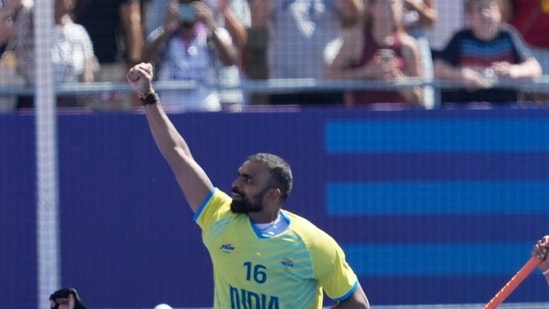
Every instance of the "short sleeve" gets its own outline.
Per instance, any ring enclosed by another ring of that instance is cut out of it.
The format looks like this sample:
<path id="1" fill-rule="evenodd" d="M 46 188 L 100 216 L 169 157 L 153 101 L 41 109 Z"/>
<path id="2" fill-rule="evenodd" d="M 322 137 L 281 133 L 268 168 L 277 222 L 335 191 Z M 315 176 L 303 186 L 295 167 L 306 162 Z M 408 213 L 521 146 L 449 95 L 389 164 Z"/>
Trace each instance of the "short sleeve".
<path id="1" fill-rule="evenodd" d="M 458 60 L 460 52 L 460 43 L 463 37 L 464 32 L 460 31 L 453 35 L 444 49 L 440 52 L 439 57 L 442 60 L 453 66 L 459 66 Z"/>
<path id="2" fill-rule="evenodd" d="M 201 228 L 203 231 L 209 227 L 216 221 L 230 211 L 231 198 L 226 194 L 220 190 L 216 188 L 214 188 L 209 196 L 208 196 L 195 214 L 193 219 Z"/>
<path id="3" fill-rule="evenodd" d="M 534 57 L 532 52 L 531 51 L 527 46 L 521 34 L 515 28 L 511 26 L 506 26 L 508 27 L 504 28 L 509 34 L 510 35 L 513 46 L 516 52 L 517 62 L 521 63 L 525 61 L 530 57 Z"/>
<path id="4" fill-rule="evenodd" d="M 329 297 L 334 300 L 339 301 L 347 299 L 354 291 L 358 284 L 358 279 L 352 268 L 347 262 L 343 250 L 332 237 L 323 232 L 315 240 L 315 246 L 311 248 L 316 276 L 319 283 Z"/>

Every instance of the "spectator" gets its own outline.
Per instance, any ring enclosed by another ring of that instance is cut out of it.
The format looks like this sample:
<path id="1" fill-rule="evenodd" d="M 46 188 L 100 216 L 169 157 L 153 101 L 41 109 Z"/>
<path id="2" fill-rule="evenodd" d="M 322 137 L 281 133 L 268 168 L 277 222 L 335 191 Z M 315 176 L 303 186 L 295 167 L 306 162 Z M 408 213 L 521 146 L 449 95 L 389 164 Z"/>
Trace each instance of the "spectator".
<path id="1" fill-rule="evenodd" d="M 541 260 L 541 262 L 538 266 L 539 270 L 541 271 L 544 276 L 547 283 L 549 284 L 549 257 L 548 253 L 549 249 L 549 235 L 545 235 L 535 244 L 532 250 L 532 256 L 537 258 Z"/>
<path id="2" fill-rule="evenodd" d="M 504 7 L 504 20 L 512 25 L 518 30 L 532 52 L 542 67 L 543 72 L 549 72 L 549 32 L 546 30 L 549 29 L 549 5 L 543 5 L 549 2 L 542 0 L 502 0 Z"/>
<path id="3" fill-rule="evenodd" d="M 366 9 L 365 24 L 361 27 L 344 37 L 342 46 L 332 63 L 327 67 L 326 74 L 328 78 L 349 80 L 354 79 L 362 79 L 384 81 L 396 81 L 411 77 L 421 77 L 421 60 L 416 40 L 405 32 L 402 28 L 401 23 L 403 4 L 403 0 L 369 0 Z M 395 103 L 410 103 L 414 105 L 419 105 L 421 101 L 421 89 L 416 87 L 395 90 L 353 91 L 346 96 L 345 102 L 347 106 L 386 102 Z"/>
<path id="4" fill-rule="evenodd" d="M 244 27 L 249 27 L 251 18 L 248 0 L 208 0 L 204 1 L 212 11 L 216 23 L 228 30 L 234 41 L 235 47 L 239 49 L 239 41 L 245 33 Z M 223 66 L 217 69 L 217 80 L 220 86 L 219 96 L 221 104 L 224 109 L 235 110 L 240 110 L 242 106 L 247 104 L 246 100 L 242 92 L 239 88 L 241 78 L 238 64 L 230 66 Z M 164 24 L 165 11 L 169 0 L 154 0 L 147 11 L 147 15 L 146 26 L 147 24 L 148 34 Z M 235 26 L 240 28 L 235 30 Z"/>
<path id="5" fill-rule="evenodd" d="M 54 0 L 54 15 L 55 29 L 52 39 L 51 57 L 53 64 L 55 83 L 74 82 L 92 82 L 98 66 L 93 50 L 93 46 L 86 29 L 82 26 L 73 22 L 70 14 L 74 4 L 74 0 Z M 36 51 L 34 47 L 33 22 L 34 7 L 21 12 L 16 23 L 15 50 L 17 69 L 18 73 L 22 76 L 26 84 L 31 85 L 35 83 L 35 63 Z M 57 107 L 78 107 L 77 97 L 73 95 L 57 96 Z M 17 103 L 17 108 L 32 108 L 34 104 L 34 96 L 20 96 Z"/>
<path id="6" fill-rule="evenodd" d="M 353 13 L 359 12 L 362 5 L 362 0 L 291 0 L 287 1 L 263 0 L 251 5 L 253 30 L 259 32 L 261 28 L 269 27 L 269 32 L 263 29 L 264 33 L 269 33 L 269 78 L 280 79 L 298 79 L 303 78 L 324 79 L 323 72 L 326 64 L 324 51 L 328 44 L 339 37 L 342 20 L 348 12 L 346 8 L 355 7 Z M 322 90 L 314 92 L 299 92 L 288 94 L 274 94 L 270 96 L 270 104 L 301 104 L 305 105 L 320 104 L 341 104 L 343 100 L 341 91 Z"/>
<path id="7" fill-rule="evenodd" d="M 236 50 L 227 31 L 223 28 L 217 26 L 210 8 L 203 1 L 173 0 L 168 6 L 164 25 L 153 32 L 147 40 L 144 51 L 144 58 L 148 61 L 153 61 L 158 64 L 158 81 L 192 81 L 196 83 L 196 88 L 183 90 L 165 92 L 162 97 L 166 110 L 171 112 L 180 111 L 217 111 L 221 110 L 219 94 L 215 88 L 219 66 L 228 66 L 237 64 Z"/>
<path id="8" fill-rule="evenodd" d="M 502 0 L 504 9 L 503 15 L 505 20 L 517 29 L 532 52 L 533 56 L 537 59 L 541 66 L 543 74 L 549 73 L 549 32 L 545 30 L 549 28 L 549 1 L 541 0 Z M 534 101 L 547 102 L 549 98 L 549 92 L 545 91 L 529 91 L 524 89 L 525 100 Z"/>
<path id="9" fill-rule="evenodd" d="M 128 68 L 142 60 L 142 52 L 144 40 L 144 33 L 142 25 L 140 2 L 136 0 L 77 0 L 73 13 L 76 22 L 84 26 L 88 31 L 95 48 L 95 52 L 100 64 L 100 70 L 97 75 L 98 81 L 107 82 L 121 82 L 125 80 L 125 75 Z M 110 103 L 101 106 L 126 109 L 132 106 L 135 100 L 129 95 L 111 93 L 102 98 Z"/>
<path id="10" fill-rule="evenodd" d="M 498 86 L 498 82 L 532 79 L 541 75 L 541 68 L 538 62 L 524 45 L 518 34 L 502 24 L 502 10 L 501 3 L 497 0 L 465 0 L 465 11 L 467 22 L 471 26 L 456 33 L 446 47 L 435 61 L 435 77 L 439 79 L 461 83 L 466 90 L 458 89 L 442 90 L 442 103 L 455 102 L 459 103 L 470 102 L 509 103 L 518 101 L 518 91 L 513 86 L 505 88 Z"/>
<path id="11" fill-rule="evenodd" d="M 19 13 L 27 8 L 32 6 L 32 3 L 25 3 L 20 0 L 2 0 L 0 3 L 0 87 L 4 87 L 19 86 L 23 84 L 22 78 L 16 73 L 16 57 L 14 51 L 15 44 L 14 35 L 15 29 L 14 25 Z M 16 105 L 16 96 L 4 96 L 0 95 L 0 112 L 13 111 Z"/>

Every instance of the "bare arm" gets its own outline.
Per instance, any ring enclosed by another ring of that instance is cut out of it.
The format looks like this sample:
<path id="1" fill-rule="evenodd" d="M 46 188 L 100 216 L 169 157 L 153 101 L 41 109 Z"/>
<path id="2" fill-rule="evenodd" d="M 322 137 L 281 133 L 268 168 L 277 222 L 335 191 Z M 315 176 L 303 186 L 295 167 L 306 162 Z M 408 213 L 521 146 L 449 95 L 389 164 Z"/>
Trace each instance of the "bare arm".
<path id="1" fill-rule="evenodd" d="M 168 2 L 166 7 L 164 21 L 163 26 L 156 29 L 148 36 L 145 42 L 143 49 L 143 61 L 148 62 L 153 62 L 153 63 L 157 61 L 161 50 L 166 43 L 179 27 L 178 10 L 178 1 L 172 0 Z"/>
<path id="2" fill-rule="evenodd" d="M 492 67 L 497 74 L 502 77 L 506 77 L 515 80 L 525 80 L 532 79 L 538 77 L 542 75 L 542 69 L 537 59 L 533 57 L 530 57 L 521 63 L 517 64 L 511 64 L 507 62 L 493 63 Z"/>
<path id="3" fill-rule="evenodd" d="M 364 1 L 360 0 L 339 0 L 337 3 L 340 15 L 340 23 L 343 29 L 355 26 L 360 24 L 360 21 L 363 16 L 364 12 Z"/>
<path id="4" fill-rule="evenodd" d="M 418 46 L 416 42 L 412 37 L 408 36 L 403 36 L 402 41 L 402 56 L 405 60 L 406 64 L 406 67 L 404 71 L 404 76 L 400 76 L 399 78 L 404 78 L 409 77 L 414 78 L 418 78 L 423 76 L 422 68 L 421 63 L 421 58 Z M 401 95 L 405 97 L 408 102 L 415 103 L 420 103 L 421 101 L 422 92 L 420 87 L 413 87 L 411 88 L 404 88 L 400 90 Z"/>
<path id="5" fill-rule="evenodd" d="M 201 204 L 210 193 L 213 187 L 212 183 L 205 172 L 194 159 L 188 146 L 185 140 L 177 130 L 164 111 L 159 101 L 158 103 L 146 105 L 144 107 L 152 136 L 158 148 L 170 166 L 193 212 L 197 211 Z M 151 64 L 147 63 L 140 63 L 130 69 L 127 76 L 128 82 L 135 91 L 140 95 L 147 93 L 153 90 L 151 82 L 153 77 L 153 68 Z"/>
<path id="6" fill-rule="evenodd" d="M 360 69 L 352 69 L 351 65 L 357 61 L 364 45 L 363 40 L 362 29 L 357 27 L 355 28 L 350 28 L 343 32 L 342 40 L 342 44 L 332 62 L 325 68 L 325 76 L 329 79 L 357 79 L 366 78 L 360 71 Z"/>
<path id="7" fill-rule="evenodd" d="M 217 30 L 217 26 L 210 8 L 204 3 L 200 2 L 194 2 L 191 4 L 197 11 L 197 19 L 207 25 L 209 32 L 210 37 L 214 43 L 218 56 L 224 66 L 228 66 L 237 64 L 238 55 L 237 54 L 237 50 L 229 37 L 228 39 L 220 36 Z"/>
<path id="8" fill-rule="evenodd" d="M 274 8 L 274 0 L 255 0 L 251 2 L 250 6 L 251 16 L 251 29 L 257 29 L 267 27 Z"/>
<path id="9" fill-rule="evenodd" d="M 14 29 L 13 28 L 13 19 L 12 15 L 15 13 L 7 7 L 9 6 L 2 6 L 4 7 L 0 7 L 0 45 L 4 45 L 8 43 L 11 39 L 13 34 Z"/>
<path id="10" fill-rule="evenodd" d="M 98 60 L 95 55 L 92 55 L 85 60 L 83 73 L 80 79 L 80 81 L 86 83 L 93 82 L 95 79 L 95 75 L 98 71 L 100 67 L 99 61 Z"/>
<path id="11" fill-rule="evenodd" d="M 436 0 L 424 0 L 424 6 L 420 13 L 420 18 L 423 24 L 429 27 L 430 27 L 435 23 L 438 18 L 438 15 L 436 7 Z"/>
<path id="12" fill-rule="evenodd" d="M 437 11 L 434 5 L 435 0 L 427 0 L 421 1 L 405 0 L 405 5 L 418 13 L 420 23 L 425 26 L 430 27 L 433 25 L 437 18 Z"/>
<path id="13" fill-rule="evenodd" d="M 240 49 L 246 44 L 247 38 L 247 34 L 246 29 L 242 23 L 238 20 L 232 11 L 229 5 L 227 0 L 222 0 L 224 1 L 220 1 L 220 9 L 223 17 L 225 21 L 225 26 L 232 38 L 236 46 Z"/>
<path id="14" fill-rule="evenodd" d="M 448 81 L 458 82 L 463 84 L 465 88 L 472 89 L 476 89 L 487 88 L 491 87 L 491 86 L 478 71 L 468 67 L 455 67 L 451 65 L 445 61 L 440 59 L 436 59 L 434 63 L 434 74 L 435 78 Z"/>
<path id="15" fill-rule="evenodd" d="M 142 52 L 144 41 L 144 33 L 142 28 L 140 3 L 137 0 L 130 3 L 122 4 L 119 9 L 119 13 L 124 35 L 127 52 L 127 58 L 126 60 L 129 66 L 137 63 L 142 60 Z"/>
<path id="16" fill-rule="evenodd" d="M 352 295 L 344 301 L 340 302 L 331 309 L 369 309 L 370 307 L 369 302 L 362 288 L 359 284 Z"/>
<path id="17" fill-rule="evenodd" d="M 229 66 L 238 64 L 238 54 L 237 50 L 231 41 L 224 40 L 220 36 L 216 30 L 210 30 L 211 37 L 215 45 L 218 52 L 219 58 L 224 66 Z"/>
<path id="18" fill-rule="evenodd" d="M 158 59 L 160 55 L 161 50 L 172 35 L 171 31 L 167 30 L 163 27 L 155 29 L 151 34 L 145 42 L 143 50 L 143 61 L 155 63 Z"/>

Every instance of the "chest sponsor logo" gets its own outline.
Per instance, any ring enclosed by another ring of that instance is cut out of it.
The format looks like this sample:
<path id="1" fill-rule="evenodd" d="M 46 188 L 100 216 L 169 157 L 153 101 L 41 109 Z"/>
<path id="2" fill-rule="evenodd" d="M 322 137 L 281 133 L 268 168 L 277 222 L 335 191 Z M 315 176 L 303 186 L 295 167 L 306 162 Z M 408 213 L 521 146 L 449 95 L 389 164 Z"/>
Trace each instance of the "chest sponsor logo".
<path id="1" fill-rule="evenodd" d="M 235 249 L 234 245 L 230 243 L 225 243 L 227 244 L 223 244 L 220 246 L 220 250 L 221 250 L 226 253 L 230 253 L 234 251 Z"/>
<path id="2" fill-rule="evenodd" d="M 282 268 L 282 269 L 288 272 L 293 272 L 294 266 L 294 262 L 288 257 L 284 257 L 280 260 L 280 264 Z"/>

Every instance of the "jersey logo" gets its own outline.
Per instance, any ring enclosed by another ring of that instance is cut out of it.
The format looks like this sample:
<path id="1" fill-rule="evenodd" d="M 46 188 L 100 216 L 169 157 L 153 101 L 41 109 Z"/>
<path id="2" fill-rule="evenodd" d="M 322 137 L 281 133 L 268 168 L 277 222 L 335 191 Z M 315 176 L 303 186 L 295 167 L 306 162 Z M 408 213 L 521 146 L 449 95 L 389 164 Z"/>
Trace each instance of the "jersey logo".
<path id="1" fill-rule="evenodd" d="M 291 259 L 287 257 L 283 257 L 280 261 L 280 264 L 284 270 L 290 273 L 293 272 L 294 264 L 294 263 Z"/>
<path id="2" fill-rule="evenodd" d="M 222 244 L 220 247 L 221 250 L 226 253 L 230 253 L 235 250 L 235 247 L 231 244 L 229 243 L 225 243 L 227 244 Z"/>

